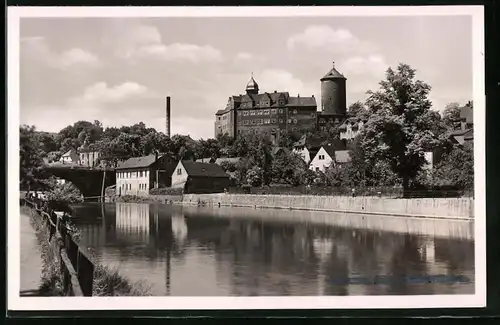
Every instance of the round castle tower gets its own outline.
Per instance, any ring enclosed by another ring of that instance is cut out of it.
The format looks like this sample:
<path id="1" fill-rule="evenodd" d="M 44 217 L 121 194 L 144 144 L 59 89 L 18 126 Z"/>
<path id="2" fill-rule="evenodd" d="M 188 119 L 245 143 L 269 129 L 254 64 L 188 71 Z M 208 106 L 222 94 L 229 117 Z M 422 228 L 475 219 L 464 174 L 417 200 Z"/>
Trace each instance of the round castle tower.
<path id="1" fill-rule="evenodd" d="M 330 115 L 346 115 L 346 79 L 340 72 L 335 69 L 334 65 L 331 70 L 322 78 L 320 79 L 321 83 L 321 110 L 323 114 Z"/>

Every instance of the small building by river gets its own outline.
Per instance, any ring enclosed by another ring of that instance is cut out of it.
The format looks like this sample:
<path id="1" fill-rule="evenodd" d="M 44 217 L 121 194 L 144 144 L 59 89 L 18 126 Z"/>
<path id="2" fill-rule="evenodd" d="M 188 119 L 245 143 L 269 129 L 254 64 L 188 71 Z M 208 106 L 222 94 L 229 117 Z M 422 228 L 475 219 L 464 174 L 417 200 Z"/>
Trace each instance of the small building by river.
<path id="1" fill-rule="evenodd" d="M 230 178 L 218 164 L 204 163 L 183 160 L 178 163 L 172 174 L 172 188 L 184 188 L 184 193 L 194 193 L 198 194 L 205 193 L 220 193 L 230 186 Z"/>
<path id="2" fill-rule="evenodd" d="M 171 162 L 166 155 L 153 154 L 148 156 L 130 158 L 116 168 L 116 196 L 129 195 L 143 196 L 149 194 L 149 190 L 156 186 L 170 186 L 171 182 L 171 178 L 170 177 L 175 166 L 175 162 Z"/>

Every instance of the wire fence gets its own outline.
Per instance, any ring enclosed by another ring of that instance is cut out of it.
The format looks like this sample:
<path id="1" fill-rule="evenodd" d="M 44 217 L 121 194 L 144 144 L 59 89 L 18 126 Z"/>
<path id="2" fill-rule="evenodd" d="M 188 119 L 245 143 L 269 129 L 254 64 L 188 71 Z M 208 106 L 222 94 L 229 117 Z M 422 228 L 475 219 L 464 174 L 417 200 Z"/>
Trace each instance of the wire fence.
<path id="1" fill-rule="evenodd" d="M 393 198 L 441 198 L 464 197 L 474 197 L 473 190 L 447 189 L 414 189 L 404 190 L 399 187 L 382 187 L 360 188 L 343 188 L 323 186 L 325 187 L 305 186 L 292 187 L 282 186 L 256 187 L 245 186 L 243 187 L 230 187 L 227 192 L 231 194 L 245 194 L 278 195 L 306 195 L 329 196 L 363 196 Z"/>

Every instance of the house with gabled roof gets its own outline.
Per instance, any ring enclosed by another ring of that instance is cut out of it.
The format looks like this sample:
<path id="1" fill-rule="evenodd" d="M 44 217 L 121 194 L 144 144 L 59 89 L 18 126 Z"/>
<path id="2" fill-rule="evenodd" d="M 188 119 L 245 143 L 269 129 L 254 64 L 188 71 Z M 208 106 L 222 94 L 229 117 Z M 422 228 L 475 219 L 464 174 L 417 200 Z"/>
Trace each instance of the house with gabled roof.
<path id="1" fill-rule="evenodd" d="M 171 161 L 168 156 L 159 154 L 154 154 L 146 156 L 138 157 L 133 157 L 123 162 L 115 168 L 116 178 L 116 196 L 129 195 L 141 196 L 149 194 L 149 190 L 155 187 L 171 185 L 171 175 L 176 163 Z"/>
<path id="2" fill-rule="evenodd" d="M 185 193 L 221 193 L 231 185 L 230 178 L 218 164 L 214 163 L 203 163 L 185 160 L 181 160 L 177 164 L 171 176 L 173 188 L 183 188 Z"/>
<path id="3" fill-rule="evenodd" d="M 312 160 L 309 165 L 309 169 L 316 172 L 325 172 L 332 164 L 337 165 L 345 164 L 350 161 L 350 157 L 349 150 L 345 149 L 341 142 L 329 142 L 320 148 L 315 156 Z"/>

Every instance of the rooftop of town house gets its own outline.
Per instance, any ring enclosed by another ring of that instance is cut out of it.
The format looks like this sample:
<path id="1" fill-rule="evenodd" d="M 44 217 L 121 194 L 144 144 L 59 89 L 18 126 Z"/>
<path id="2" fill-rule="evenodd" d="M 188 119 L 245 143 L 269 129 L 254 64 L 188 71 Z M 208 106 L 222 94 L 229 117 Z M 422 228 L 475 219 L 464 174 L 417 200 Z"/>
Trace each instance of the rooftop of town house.
<path id="1" fill-rule="evenodd" d="M 226 112 L 230 110 L 218 110 L 216 113 L 216 115 L 222 115 Z"/>
<path id="2" fill-rule="evenodd" d="M 146 168 L 151 166 L 155 162 L 157 158 L 156 155 L 153 154 L 151 155 L 139 157 L 133 157 L 123 162 L 117 167 L 116 166 L 116 170 L 127 169 Z M 162 157 L 158 154 L 158 158 Z"/>
<path id="3" fill-rule="evenodd" d="M 213 163 L 215 161 L 214 158 L 199 158 L 201 159 L 196 159 L 196 162 L 205 163 Z"/>
<path id="4" fill-rule="evenodd" d="M 468 129 L 464 130 L 455 130 L 450 133 L 450 136 L 459 136 L 468 135 L 473 133 L 473 129 Z"/>
<path id="5" fill-rule="evenodd" d="M 74 153 L 76 154 L 76 150 L 72 149 L 69 150 L 62 155 L 61 157 L 69 157 L 73 154 L 71 153 Z"/>
<path id="6" fill-rule="evenodd" d="M 223 163 L 224 162 L 234 163 L 238 163 L 241 159 L 241 157 L 220 157 L 215 160 L 215 164 L 217 164 L 219 165 Z"/>
<path id="7" fill-rule="evenodd" d="M 288 148 L 284 147 L 273 147 L 271 150 L 271 154 L 274 156 L 280 152 L 283 152 L 288 154 L 291 151 Z"/>
<path id="8" fill-rule="evenodd" d="M 346 142 L 342 140 L 338 139 L 333 139 L 322 145 L 322 146 L 327 153 L 333 158 L 335 154 L 336 150 L 337 151 L 347 150 L 346 146 Z"/>
<path id="9" fill-rule="evenodd" d="M 292 145 L 296 148 L 299 147 L 306 147 L 309 149 L 319 149 L 321 146 L 321 140 L 313 136 L 310 136 L 304 135 L 296 142 Z"/>
<path id="10" fill-rule="evenodd" d="M 188 175 L 188 176 L 203 177 L 229 177 L 219 165 L 210 163 L 203 163 L 185 160 L 183 160 L 182 163 Z"/>

